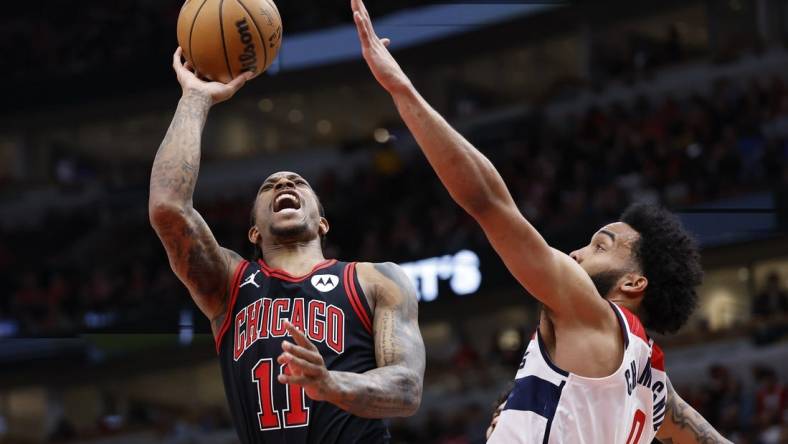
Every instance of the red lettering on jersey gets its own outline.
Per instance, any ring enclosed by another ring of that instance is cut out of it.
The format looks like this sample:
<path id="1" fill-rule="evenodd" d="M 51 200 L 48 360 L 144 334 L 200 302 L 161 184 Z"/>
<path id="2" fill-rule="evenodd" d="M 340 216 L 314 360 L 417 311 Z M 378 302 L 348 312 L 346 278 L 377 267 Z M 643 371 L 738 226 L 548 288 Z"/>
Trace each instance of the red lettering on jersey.
<path id="1" fill-rule="evenodd" d="M 318 315 L 325 319 L 325 302 L 317 300 L 311 300 L 308 305 L 308 315 L 307 322 L 308 326 L 307 335 L 313 340 L 317 342 L 323 342 L 325 338 L 325 320 L 316 318 Z"/>
<path id="2" fill-rule="evenodd" d="M 257 299 L 254 303 L 250 304 L 247 308 L 248 317 L 246 325 L 246 340 L 244 348 L 245 349 L 249 348 L 258 338 L 260 315 L 261 301 Z"/>
<path id="3" fill-rule="evenodd" d="M 270 317 L 270 313 L 271 299 L 265 297 L 262 301 L 262 308 L 261 310 L 262 314 L 260 324 L 260 328 L 258 338 L 263 339 L 268 338 L 269 334 Z"/>
<path id="4" fill-rule="evenodd" d="M 329 348 L 339 354 L 344 353 L 345 315 L 343 310 L 333 305 L 326 305 L 325 301 L 317 300 L 311 300 L 305 308 L 305 298 L 296 298 L 292 300 L 292 311 L 291 300 L 286 298 L 276 299 L 263 298 L 253 302 L 238 312 L 234 319 L 235 331 L 234 357 L 235 361 L 239 360 L 246 350 L 259 340 L 271 337 L 281 337 L 287 335 L 282 321 L 288 320 L 295 326 L 306 334 L 309 339 L 316 343 L 324 342 Z"/>
<path id="5" fill-rule="evenodd" d="M 243 308 L 236 316 L 235 321 L 235 332 L 234 339 L 235 337 L 234 352 L 234 359 L 237 361 L 245 350 L 246 334 L 246 329 L 242 327 L 246 320 L 247 308 Z"/>
<path id="6" fill-rule="evenodd" d="M 342 310 L 332 304 L 327 307 L 326 319 L 328 330 L 326 337 L 326 345 L 340 355 L 344 350 L 344 314 Z"/>
<path id="7" fill-rule="evenodd" d="M 302 332 L 306 333 L 304 314 L 304 298 L 297 298 L 293 300 L 293 306 L 290 319 L 290 323 L 292 324 Z"/>
<path id="8" fill-rule="evenodd" d="M 281 313 L 289 311 L 290 305 L 290 299 L 275 299 L 272 304 L 272 314 L 270 334 L 275 337 L 280 336 L 284 336 L 286 332 L 282 322 L 283 317 Z"/>

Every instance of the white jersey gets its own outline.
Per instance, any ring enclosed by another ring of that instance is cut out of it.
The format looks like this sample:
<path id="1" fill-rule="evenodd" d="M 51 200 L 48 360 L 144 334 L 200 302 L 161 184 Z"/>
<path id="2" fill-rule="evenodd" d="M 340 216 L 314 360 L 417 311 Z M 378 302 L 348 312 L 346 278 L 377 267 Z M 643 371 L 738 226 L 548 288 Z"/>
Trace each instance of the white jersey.
<path id="1" fill-rule="evenodd" d="M 639 319 L 626 309 L 612 304 L 625 334 L 625 349 L 622 363 L 612 375 L 602 378 L 588 378 L 564 371 L 551 362 L 538 330 L 531 339 L 515 378 L 515 384 L 487 444 L 651 444 L 664 418 L 667 393 L 663 354 L 660 348 L 649 339 Z"/>

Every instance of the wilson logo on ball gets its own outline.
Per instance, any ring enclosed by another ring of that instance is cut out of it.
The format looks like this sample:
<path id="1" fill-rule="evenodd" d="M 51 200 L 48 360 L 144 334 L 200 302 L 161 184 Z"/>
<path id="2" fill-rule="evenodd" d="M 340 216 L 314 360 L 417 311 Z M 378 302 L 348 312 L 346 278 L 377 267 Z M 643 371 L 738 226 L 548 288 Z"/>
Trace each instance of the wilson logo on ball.
<path id="1" fill-rule="evenodd" d="M 257 71 L 257 59 L 255 47 L 253 41 L 253 37 L 250 31 L 246 18 L 244 18 L 236 22 L 236 26 L 242 43 L 245 45 L 243 52 L 239 55 L 239 60 L 242 66 L 242 71 L 249 71 L 253 73 Z"/>

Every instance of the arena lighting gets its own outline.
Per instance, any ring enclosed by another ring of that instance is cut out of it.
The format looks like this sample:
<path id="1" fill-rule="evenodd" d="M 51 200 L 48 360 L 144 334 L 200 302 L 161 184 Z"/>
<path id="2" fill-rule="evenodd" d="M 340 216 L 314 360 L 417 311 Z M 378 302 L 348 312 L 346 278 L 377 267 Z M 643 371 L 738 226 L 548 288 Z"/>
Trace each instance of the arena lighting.
<path id="1" fill-rule="evenodd" d="M 425 259 L 413 262 L 400 264 L 403 269 L 413 282 L 417 290 L 419 301 L 429 302 L 437 299 L 439 290 L 439 280 L 449 280 L 449 285 L 454 294 L 460 296 L 472 294 L 479 289 L 482 278 L 480 270 L 480 261 L 477 254 L 469 250 L 462 250 L 453 255 L 447 255 Z"/>

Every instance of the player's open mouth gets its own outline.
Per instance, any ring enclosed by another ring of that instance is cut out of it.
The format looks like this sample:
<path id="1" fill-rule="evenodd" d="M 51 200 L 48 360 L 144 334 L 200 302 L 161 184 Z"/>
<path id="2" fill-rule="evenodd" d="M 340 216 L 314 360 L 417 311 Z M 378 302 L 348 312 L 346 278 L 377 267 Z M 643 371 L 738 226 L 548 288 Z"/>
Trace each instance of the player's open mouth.
<path id="1" fill-rule="evenodd" d="M 293 192 L 285 191 L 275 197 L 273 204 L 273 211 L 276 213 L 285 210 L 296 210 L 300 209 L 301 204 L 299 199 L 297 195 Z"/>

